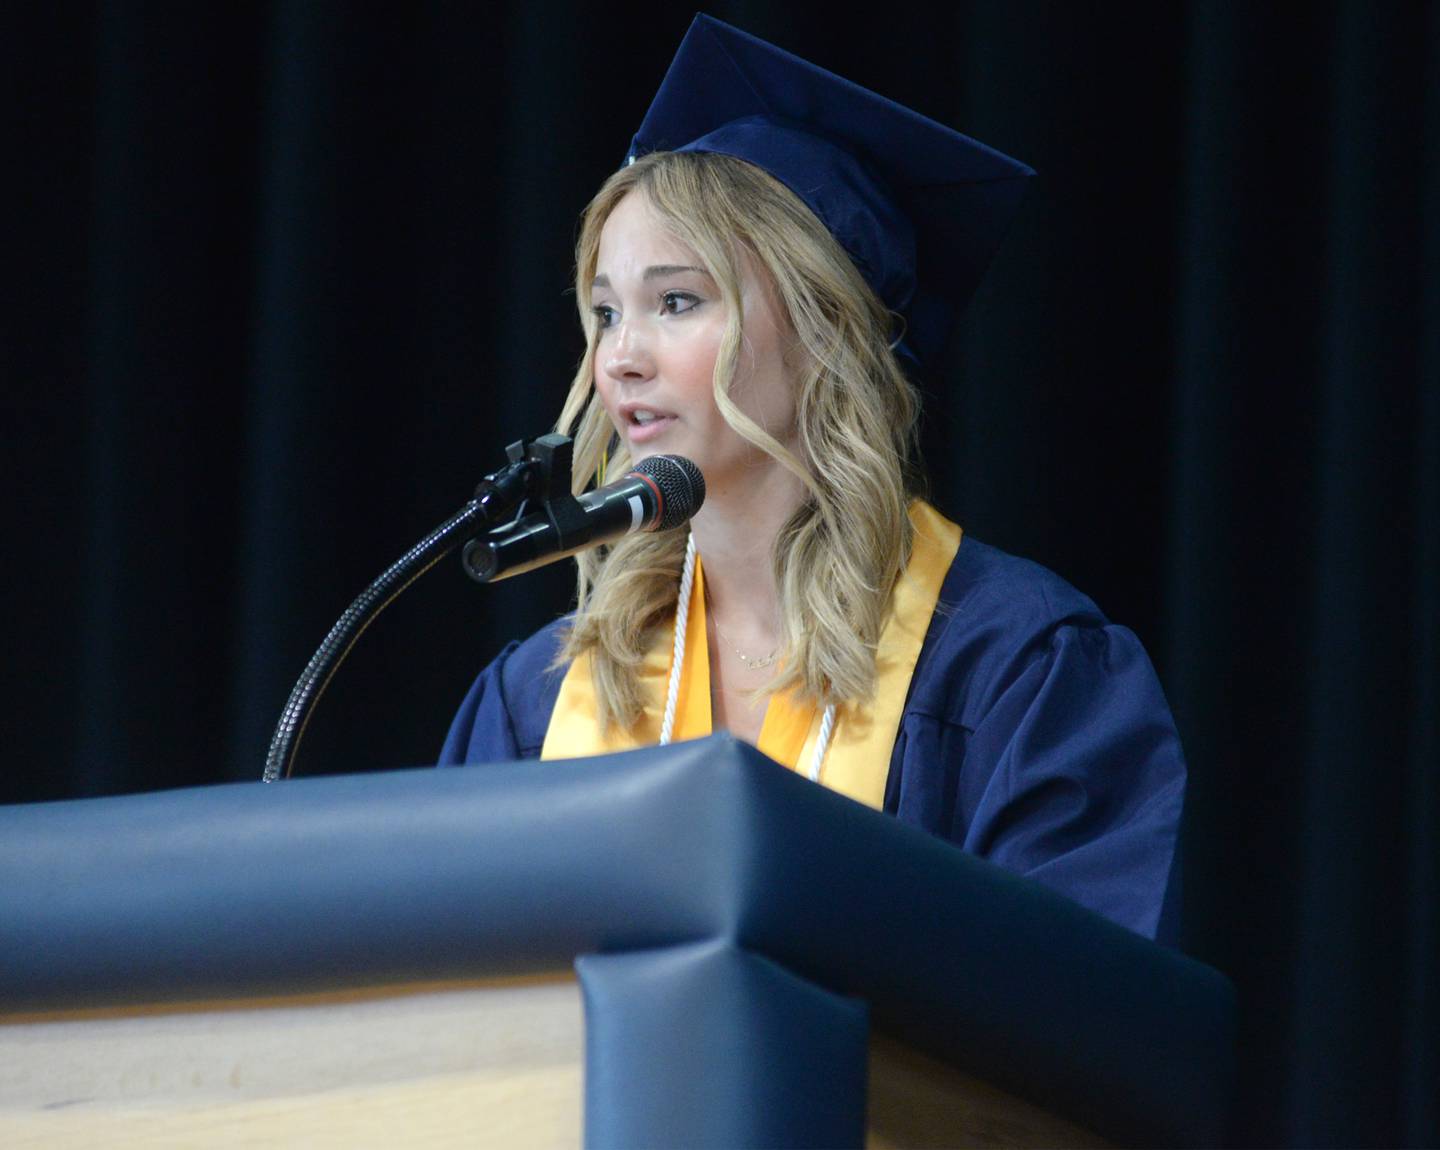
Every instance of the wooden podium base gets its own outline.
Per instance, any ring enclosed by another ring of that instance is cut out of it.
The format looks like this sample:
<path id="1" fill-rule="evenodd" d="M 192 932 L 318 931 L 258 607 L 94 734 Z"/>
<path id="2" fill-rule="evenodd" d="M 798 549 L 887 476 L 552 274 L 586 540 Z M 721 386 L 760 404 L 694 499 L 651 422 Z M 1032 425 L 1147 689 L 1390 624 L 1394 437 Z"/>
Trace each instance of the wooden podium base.
<path id="1" fill-rule="evenodd" d="M 580 993 L 573 977 L 443 984 L 277 999 L 0 1017 L 0 1142 L 11 1147 L 278 1147 L 545 1147 L 580 1146 L 583 1033 Z"/>
<path id="2" fill-rule="evenodd" d="M 583 1017 L 579 985 L 570 977 L 431 984 L 299 997 L 0 1016 L 0 1143 L 12 1148 L 304 1147 L 578 1147 L 582 1142 Z M 1108 1144 L 1076 1126 L 880 1036 L 870 1042 L 869 1147 L 1102 1147 Z"/>

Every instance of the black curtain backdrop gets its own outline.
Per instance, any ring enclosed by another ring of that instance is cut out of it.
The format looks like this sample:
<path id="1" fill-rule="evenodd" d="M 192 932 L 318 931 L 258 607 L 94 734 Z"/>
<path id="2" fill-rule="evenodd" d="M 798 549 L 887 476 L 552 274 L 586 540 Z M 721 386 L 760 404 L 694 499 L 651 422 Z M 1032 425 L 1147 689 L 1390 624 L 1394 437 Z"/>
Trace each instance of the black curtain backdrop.
<path id="1" fill-rule="evenodd" d="M 1440 5 L 1355 2 L 1287 7 L 1220 1 L 1179 6 L 1025 2 L 887 9 L 840 20 L 833 5 L 720 3 L 711 11 L 1027 160 L 1042 174 L 947 356 L 927 381 L 927 454 L 937 503 L 975 536 L 1052 566 L 1141 635 L 1161 671 L 1189 752 L 1186 949 L 1231 974 L 1242 996 L 1241 1077 L 1233 1140 L 1242 1145 L 1440 1145 L 1440 895 Z M 577 213 L 622 153 L 692 13 L 676 8 L 561 3 L 344 5 L 290 1 L 261 5 L 8 5 L 0 27 L 4 308 L 0 309 L 7 665 L 0 801 L 29 801 L 258 778 L 271 726 L 298 670 L 353 595 L 424 532 L 457 509 L 510 440 L 548 428 L 581 348 L 568 284 Z M 466 683 L 500 645 L 565 609 L 570 580 L 559 567 L 485 590 L 449 562 L 422 580 L 366 637 L 320 708 L 302 751 L 302 774 L 431 762 Z"/>

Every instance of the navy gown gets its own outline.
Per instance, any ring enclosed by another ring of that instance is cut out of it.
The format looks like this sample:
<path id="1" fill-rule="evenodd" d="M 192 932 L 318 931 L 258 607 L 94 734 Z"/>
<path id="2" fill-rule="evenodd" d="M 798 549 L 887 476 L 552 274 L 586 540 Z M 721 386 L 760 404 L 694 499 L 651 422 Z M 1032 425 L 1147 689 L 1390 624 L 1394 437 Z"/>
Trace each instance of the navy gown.
<path id="1" fill-rule="evenodd" d="M 1011 556 L 965 535 L 949 570 L 911 682 L 888 773 L 884 810 L 1011 871 L 1028 876 L 1138 933 L 1173 945 L 1178 928 L 1179 878 L 1177 843 L 1185 786 L 1185 765 L 1176 729 L 1156 673 L 1135 634 L 1109 622 L 1089 599 L 1042 566 Z M 522 643 L 512 643 L 480 674 L 456 715 L 441 755 L 442 766 L 538 757 L 564 672 L 549 667 L 558 648 L 560 619 Z"/>

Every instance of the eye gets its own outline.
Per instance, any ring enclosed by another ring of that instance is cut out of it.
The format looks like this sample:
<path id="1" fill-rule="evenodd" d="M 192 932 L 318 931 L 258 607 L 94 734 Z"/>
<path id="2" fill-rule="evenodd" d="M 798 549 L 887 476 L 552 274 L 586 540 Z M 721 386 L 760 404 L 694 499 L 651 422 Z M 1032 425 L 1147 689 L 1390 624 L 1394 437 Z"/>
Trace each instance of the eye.
<path id="1" fill-rule="evenodd" d="M 682 314 L 698 306 L 701 302 L 699 297 L 687 292 L 675 290 L 665 292 L 662 297 L 662 310 L 669 314 Z"/>
<path id="2" fill-rule="evenodd" d="M 608 305 L 594 305 L 591 310 L 596 319 L 598 329 L 604 330 L 613 326 L 616 320 L 616 310 Z"/>

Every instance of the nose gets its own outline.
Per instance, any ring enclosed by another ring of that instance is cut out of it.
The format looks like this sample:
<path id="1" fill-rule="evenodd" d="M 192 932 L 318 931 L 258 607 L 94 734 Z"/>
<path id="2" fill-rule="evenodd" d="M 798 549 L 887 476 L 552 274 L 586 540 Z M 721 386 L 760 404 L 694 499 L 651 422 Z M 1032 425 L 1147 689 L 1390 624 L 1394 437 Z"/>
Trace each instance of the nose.
<path id="1" fill-rule="evenodd" d="M 636 382 L 646 380 L 655 374 L 655 365 L 648 338 L 643 330 L 643 325 L 622 319 L 605 353 L 603 364 L 605 372 L 615 379 Z"/>

